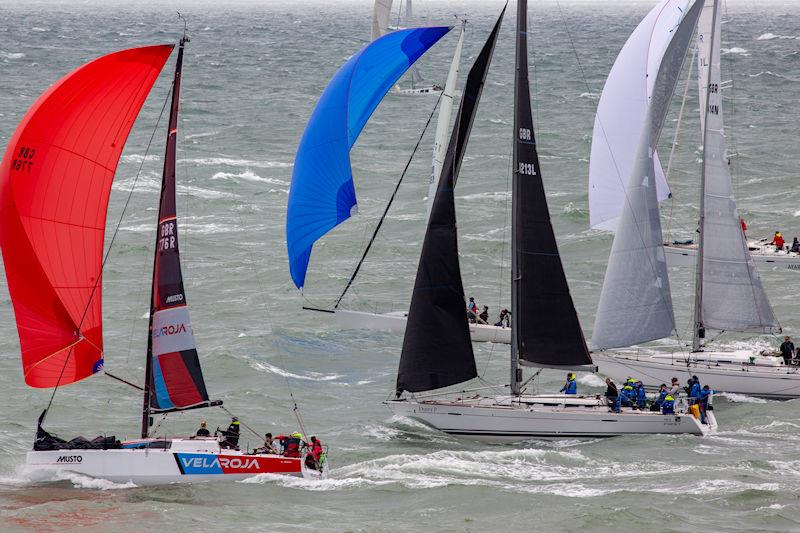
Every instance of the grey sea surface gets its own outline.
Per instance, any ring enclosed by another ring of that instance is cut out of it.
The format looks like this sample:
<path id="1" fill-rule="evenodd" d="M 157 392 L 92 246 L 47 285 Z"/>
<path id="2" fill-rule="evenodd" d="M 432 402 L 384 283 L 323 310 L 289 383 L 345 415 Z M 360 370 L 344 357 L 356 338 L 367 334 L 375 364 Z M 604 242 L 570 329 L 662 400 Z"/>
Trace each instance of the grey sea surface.
<path id="1" fill-rule="evenodd" d="M 716 400 L 720 431 L 711 437 L 643 436 L 586 441 L 535 441 L 513 446 L 480 445 L 445 436 L 412 421 L 393 417 L 381 403 L 393 391 L 402 335 L 368 331 L 339 331 L 329 316 L 300 310 L 302 305 L 330 306 L 346 281 L 437 99 L 389 94 L 373 116 L 351 154 L 360 212 L 315 245 L 304 296 L 292 286 L 286 261 L 284 219 L 295 148 L 315 101 L 336 69 L 368 40 L 371 1 L 305 2 L 94 2 L 33 0 L 0 3 L 0 142 L 4 147 L 27 108 L 52 82 L 85 62 L 116 49 L 179 40 L 182 28 L 174 13 L 179 8 L 189 21 L 179 133 L 178 210 L 186 291 L 208 391 L 260 432 L 296 430 L 293 397 L 309 432 L 330 445 L 331 476 L 320 482 L 266 475 L 238 483 L 135 487 L 70 475 L 48 483 L 32 483 L 21 468 L 32 442 L 36 418 L 52 392 L 24 386 L 12 307 L 6 288 L 0 289 L 0 522 L 4 531 L 496 531 L 687 531 L 788 531 L 800 529 L 800 404 L 729 395 Z M 654 2 L 560 1 L 530 2 L 532 97 L 545 184 L 567 274 L 588 338 L 612 237 L 588 229 L 587 174 L 593 115 L 604 79 L 626 38 Z M 800 144 L 800 6 L 798 2 L 732 1 L 724 5 L 723 78 L 734 81 L 724 100 L 737 198 L 751 236 L 800 235 L 800 194 L 797 187 Z M 157 120 L 171 81 L 172 57 L 145 104 L 124 150 L 110 198 L 106 244 L 119 224 L 103 281 L 106 369 L 136 383 L 142 382 L 156 210 L 166 122 Z M 466 290 L 494 314 L 509 303 L 510 168 L 515 6 L 511 4 L 505 20 L 456 191 L 462 271 Z M 433 140 L 430 127 L 373 250 L 344 305 L 351 309 L 388 311 L 407 308 L 424 228 L 425 197 Z M 120 438 L 138 436 L 140 393 L 102 375 L 57 390 L 46 427 L 64 436 L 113 434 Z M 696 82 L 692 80 L 670 172 L 674 199 L 663 206 L 669 237 L 692 237 L 697 217 L 700 145 Z M 419 24 L 452 24 L 457 14 L 469 18 L 461 80 L 503 6 L 502 1 L 415 1 Z M 798 273 L 762 269 L 763 282 L 785 331 L 798 332 Z M 170 415 L 158 428 L 167 435 L 190 434 L 204 418 L 212 428 L 228 424 L 227 414 L 217 409 Z M 689 337 L 693 272 L 689 269 L 670 269 L 682 343 Z M 508 346 L 480 344 L 474 347 L 482 379 L 495 384 L 507 379 Z M 453 32 L 418 62 L 428 80 L 444 80 L 456 40 Z M 667 162 L 686 78 L 684 74 L 661 141 L 662 160 Z M 777 338 L 722 335 L 719 346 L 776 347 Z M 540 392 L 558 390 L 563 375 L 545 370 L 535 386 Z M 602 392 L 598 376 L 581 376 L 580 391 Z M 653 345 L 659 349 L 682 349 L 672 338 Z M 247 433 L 242 441 L 254 447 L 257 437 Z"/>

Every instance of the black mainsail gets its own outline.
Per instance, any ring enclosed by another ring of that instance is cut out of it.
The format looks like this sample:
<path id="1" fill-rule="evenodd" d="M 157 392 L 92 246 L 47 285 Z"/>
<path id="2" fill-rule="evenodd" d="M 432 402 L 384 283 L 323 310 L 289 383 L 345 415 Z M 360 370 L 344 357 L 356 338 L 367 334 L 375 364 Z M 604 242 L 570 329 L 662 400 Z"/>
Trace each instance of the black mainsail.
<path id="1" fill-rule="evenodd" d="M 463 286 L 459 266 L 454 189 L 457 179 L 505 10 L 504 8 L 468 75 L 444 163 L 442 173 L 433 203 L 420 258 L 406 326 L 397 379 L 397 392 L 407 391 L 418 392 L 440 388 L 463 382 L 476 377 L 477 371 L 467 320 Z"/>
<path id="2" fill-rule="evenodd" d="M 513 155 L 512 222 L 512 360 L 511 383 L 513 393 L 519 393 L 520 373 L 517 364 L 526 362 L 539 366 L 575 367 L 593 364 L 569 289 L 550 218 L 536 146 L 530 101 L 527 42 L 527 0 L 519 0 L 517 10 L 514 141 Z"/>
<path id="3" fill-rule="evenodd" d="M 152 287 L 142 424 L 142 438 L 148 437 L 151 412 L 166 412 L 222 404 L 218 401 L 209 402 L 197 352 L 187 305 L 182 276 L 178 243 L 178 232 L 176 212 L 176 150 L 179 103 L 184 46 L 188 39 L 184 36 L 180 42 L 175 70 L 160 199 Z"/>

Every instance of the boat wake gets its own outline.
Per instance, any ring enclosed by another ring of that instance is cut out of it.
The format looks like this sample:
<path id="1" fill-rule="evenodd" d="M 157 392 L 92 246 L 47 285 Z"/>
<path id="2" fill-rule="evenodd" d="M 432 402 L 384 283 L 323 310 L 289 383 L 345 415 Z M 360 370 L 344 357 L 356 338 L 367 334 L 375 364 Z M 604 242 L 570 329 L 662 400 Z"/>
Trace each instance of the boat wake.
<path id="1" fill-rule="evenodd" d="M 238 182 L 265 183 L 283 186 L 289 186 L 289 183 L 283 180 L 275 178 L 266 178 L 262 177 L 248 169 L 243 172 L 238 173 L 218 172 L 211 177 L 212 180 L 230 180 Z"/>
<path id="2" fill-rule="evenodd" d="M 0 483 L 12 485 L 28 485 L 40 483 L 51 483 L 68 482 L 75 488 L 107 491 L 108 490 L 113 490 L 137 488 L 138 486 L 132 482 L 118 483 L 103 479 L 95 478 L 77 473 L 63 470 L 30 470 L 24 465 L 17 468 L 15 477 L 0 479 Z"/>

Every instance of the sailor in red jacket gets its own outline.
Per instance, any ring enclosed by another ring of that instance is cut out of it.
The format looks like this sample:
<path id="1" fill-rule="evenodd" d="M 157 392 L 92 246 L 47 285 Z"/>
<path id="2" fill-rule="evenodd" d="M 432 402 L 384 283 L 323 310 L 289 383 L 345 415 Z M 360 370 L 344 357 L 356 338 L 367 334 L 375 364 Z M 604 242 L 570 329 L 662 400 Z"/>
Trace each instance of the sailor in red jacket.
<path id="1" fill-rule="evenodd" d="M 776 248 L 776 250 L 783 250 L 785 243 L 785 242 L 780 232 L 781 231 L 776 231 L 774 235 L 773 242 L 769 244 L 774 244 Z"/>
<path id="2" fill-rule="evenodd" d="M 299 458 L 301 455 L 302 434 L 296 432 L 289 435 L 280 435 L 274 438 L 279 441 L 282 447 L 284 457 L 295 457 Z"/>

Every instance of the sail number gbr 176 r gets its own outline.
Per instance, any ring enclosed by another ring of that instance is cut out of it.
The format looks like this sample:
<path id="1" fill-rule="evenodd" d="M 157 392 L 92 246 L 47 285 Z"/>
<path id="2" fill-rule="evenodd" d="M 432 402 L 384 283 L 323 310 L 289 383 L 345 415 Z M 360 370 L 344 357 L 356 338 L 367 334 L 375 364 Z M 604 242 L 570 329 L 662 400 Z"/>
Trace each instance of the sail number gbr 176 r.
<path id="1" fill-rule="evenodd" d="M 529 163 L 520 161 L 518 163 L 518 173 L 524 175 L 533 176 L 537 175 L 536 167 L 533 163 Z M 532 137 L 531 130 L 528 128 L 519 128 L 518 135 L 519 140 L 523 142 L 531 143 Z"/>

